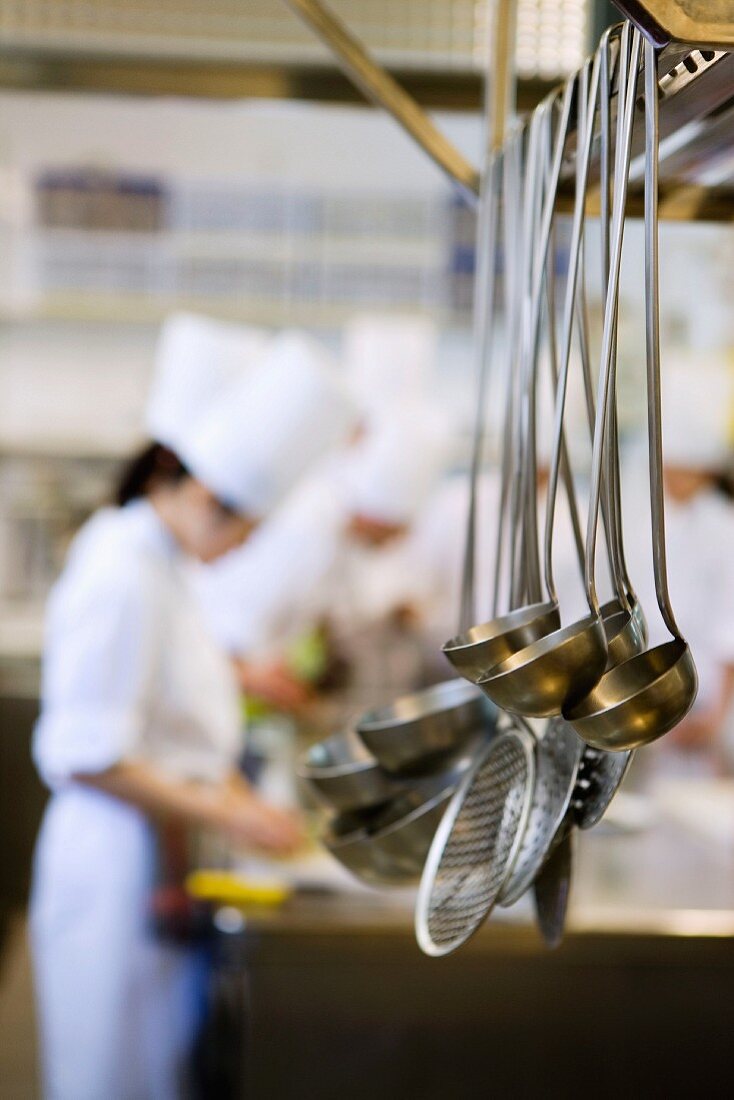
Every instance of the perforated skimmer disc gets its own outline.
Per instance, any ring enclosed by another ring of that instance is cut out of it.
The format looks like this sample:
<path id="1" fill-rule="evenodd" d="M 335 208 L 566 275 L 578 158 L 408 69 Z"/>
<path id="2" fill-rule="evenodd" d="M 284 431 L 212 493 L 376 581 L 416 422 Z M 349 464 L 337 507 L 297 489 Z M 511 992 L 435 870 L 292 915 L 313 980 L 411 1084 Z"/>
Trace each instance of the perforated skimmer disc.
<path id="1" fill-rule="evenodd" d="M 545 733 L 537 748 L 537 771 L 532 802 L 527 825 L 513 870 L 501 891 L 498 900 L 500 905 L 509 906 L 515 903 L 532 884 L 547 855 L 568 808 L 574 791 L 584 745 L 571 725 L 561 718 L 553 718 L 547 724 Z"/>
<path id="2" fill-rule="evenodd" d="M 514 864 L 527 822 L 535 779 L 535 740 L 528 731 L 514 726 L 496 737 L 478 759 L 455 793 L 434 837 L 424 869 L 416 903 L 415 926 L 418 944 L 427 955 L 438 956 L 448 954 L 469 939 L 489 914 Z"/>
<path id="3" fill-rule="evenodd" d="M 586 746 L 584 750 L 571 803 L 575 822 L 580 829 L 588 829 L 596 825 L 603 817 L 626 774 L 633 755 L 632 751 L 607 752 Z"/>

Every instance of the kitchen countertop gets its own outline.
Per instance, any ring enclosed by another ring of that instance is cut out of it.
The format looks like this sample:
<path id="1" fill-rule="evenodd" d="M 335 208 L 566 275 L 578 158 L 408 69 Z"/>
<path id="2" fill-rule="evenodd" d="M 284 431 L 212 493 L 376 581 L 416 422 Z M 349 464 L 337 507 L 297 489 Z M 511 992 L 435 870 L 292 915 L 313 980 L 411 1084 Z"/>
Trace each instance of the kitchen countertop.
<path id="1" fill-rule="evenodd" d="M 567 936 L 585 935 L 722 938 L 734 936 L 734 837 L 714 840 L 677 820 L 659 806 L 672 796 L 666 785 L 666 798 L 644 799 L 637 795 L 617 796 L 617 816 L 642 816 L 646 820 L 636 827 L 602 826 L 589 832 L 576 834 L 575 863 Z M 330 935 L 349 934 L 412 934 L 412 891 L 379 891 L 355 886 L 345 872 L 343 876 L 329 868 L 330 888 L 298 890 L 279 910 L 250 910 L 245 924 L 266 934 Z M 473 942 L 500 947 L 538 942 L 533 923 L 530 899 L 526 898 L 509 910 L 497 909 Z M 706 786 L 696 793 L 706 802 Z"/>
<path id="2" fill-rule="evenodd" d="M 425 958 L 414 941 L 409 895 L 338 891 L 330 896 L 296 895 L 279 911 L 246 918 L 242 936 L 219 937 L 229 981 L 239 972 L 251 1014 L 248 1077 L 251 1095 L 298 1096 L 305 1100 L 349 1096 L 354 1100 L 399 1100 L 418 1095 L 424 1100 L 468 1100 L 477 1096 L 572 1097 L 587 1092 L 597 1100 L 698 1094 L 731 1077 L 731 994 L 734 977 L 734 842 L 707 840 L 703 833 L 653 805 L 627 804 L 621 795 L 612 808 L 637 826 L 613 832 L 601 826 L 578 837 L 578 856 L 567 936 L 558 951 L 546 951 L 533 924 L 529 902 L 495 914 L 463 948 L 444 959 Z"/>

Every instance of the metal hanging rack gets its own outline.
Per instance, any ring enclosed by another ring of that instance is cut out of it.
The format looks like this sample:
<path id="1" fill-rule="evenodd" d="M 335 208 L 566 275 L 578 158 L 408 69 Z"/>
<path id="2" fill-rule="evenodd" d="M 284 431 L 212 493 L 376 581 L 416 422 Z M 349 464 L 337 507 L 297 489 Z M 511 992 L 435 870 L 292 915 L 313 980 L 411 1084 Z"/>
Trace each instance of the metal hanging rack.
<path id="1" fill-rule="evenodd" d="M 472 201 L 479 192 L 479 172 L 444 136 L 422 106 L 477 110 L 480 100 L 479 72 L 400 68 L 400 81 L 377 62 L 323 0 L 284 0 L 284 4 L 327 46 L 339 67 L 262 56 L 258 61 L 201 53 L 186 54 L 181 42 L 163 49 L 129 43 L 124 49 L 95 49 L 92 40 L 76 46 L 51 34 L 12 33 L 12 22 L 0 34 L 0 87 L 29 90 L 104 92 L 152 96 L 173 95 L 229 99 L 256 97 L 308 99 L 329 102 L 352 102 L 364 96 L 389 112 Z M 659 48 L 661 217 L 689 220 L 734 220 L 734 26 L 731 3 L 713 3 L 709 0 L 614 0 L 621 11 L 628 15 Z M 493 64 L 494 74 L 511 71 L 504 63 L 509 51 L 503 47 L 517 0 L 488 0 L 494 13 Z M 513 80 L 519 110 L 531 109 L 551 88 L 547 80 Z M 641 186 L 633 175 L 630 185 L 630 213 L 642 213 Z M 565 166 L 569 205 L 572 197 L 573 163 Z M 598 166 L 591 163 L 592 183 Z"/>
<path id="2" fill-rule="evenodd" d="M 661 153 L 661 216 L 667 218 L 734 220 L 734 52 L 734 21 L 716 20 L 710 11 L 698 34 L 677 0 L 654 0 L 644 5 L 636 0 L 626 0 L 618 5 L 660 46 L 659 73 Z M 378 63 L 321 0 L 284 0 L 330 50 L 344 72 L 368 99 L 385 109 L 464 193 L 476 201 L 480 187 L 480 175 L 450 143 L 420 105 Z M 491 0 L 494 10 L 493 67 L 502 99 L 501 110 L 509 93 L 509 44 L 516 0 Z M 630 212 L 641 212 L 641 171 L 638 190 L 633 172 L 630 191 Z M 674 37 L 681 27 L 688 30 L 690 44 L 683 44 Z M 571 199 L 574 165 L 565 166 Z M 703 19 L 706 0 L 691 0 Z M 591 163 L 590 178 L 593 182 L 598 173 L 598 163 Z M 717 180 L 710 168 L 719 161 L 721 179 Z M 641 153 L 642 138 L 639 134 L 633 156 Z"/>

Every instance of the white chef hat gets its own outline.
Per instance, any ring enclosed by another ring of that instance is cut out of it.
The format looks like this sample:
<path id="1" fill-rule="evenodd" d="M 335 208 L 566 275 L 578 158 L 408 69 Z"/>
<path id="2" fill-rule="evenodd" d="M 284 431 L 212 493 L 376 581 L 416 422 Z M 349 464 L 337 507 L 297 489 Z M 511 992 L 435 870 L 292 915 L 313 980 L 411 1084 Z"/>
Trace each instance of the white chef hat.
<path id="1" fill-rule="evenodd" d="M 197 479 L 207 486 L 221 501 L 252 517 L 261 517 L 271 510 L 288 492 L 313 463 L 346 438 L 356 421 L 356 408 L 327 351 L 307 335 L 293 331 L 273 339 L 242 381 L 226 389 L 212 402 L 188 438 L 181 444 L 179 455 Z"/>
<path id="2" fill-rule="evenodd" d="M 414 403 L 397 414 L 382 419 L 379 425 L 365 436 L 353 450 L 345 471 L 345 503 L 351 512 L 386 522 L 410 523 L 421 510 L 446 466 L 450 445 L 450 427 L 436 411 L 422 403 Z"/>
<path id="3" fill-rule="evenodd" d="M 218 393 L 241 377 L 244 371 L 264 349 L 269 338 L 264 330 L 252 327 L 237 325 L 190 313 L 175 313 L 165 320 L 158 340 L 153 380 L 146 408 L 146 429 L 150 437 L 177 452 L 206 406 Z"/>
<path id="4" fill-rule="evenodd" d="M 666 356 L 662 374 L 664 460 L 668 465 L 701 469 L 717 470 L 726 467 L 731 460 L 734 450 L 731 432 L 734 409 L 734 371 L 723 357 L 698 354 L 694 357 L 679 353 Z"/>
<path id="5" fill-rule="evenodd" d="M 423 390 L 435 367 L 437 339 L 437 327 L 429 319 L 415 315 L 361 314 L 348 321 L 344 335 L 344 353 L 349 382 L 363 414 L 368 421 L 398 410 L 402 403 L 415 399 Z"/>

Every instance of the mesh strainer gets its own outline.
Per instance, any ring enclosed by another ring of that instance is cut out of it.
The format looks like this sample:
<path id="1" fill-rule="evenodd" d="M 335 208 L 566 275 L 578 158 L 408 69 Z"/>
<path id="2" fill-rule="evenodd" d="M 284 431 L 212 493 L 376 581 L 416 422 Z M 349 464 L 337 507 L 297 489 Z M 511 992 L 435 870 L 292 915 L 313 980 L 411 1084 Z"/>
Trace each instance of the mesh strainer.
<path id="1" fill-rule="evenodd" d="M 562 719 L 556 718 L 549 722 L 537 751 L 537 772 L 531 808 L 515 865 L 498 898 L 500 905 L 509 906 L 515 903 L 532 884 L 550 850 L 570 803 L 575 788 L 583 744 L 571 726 Z"/>
<path id="2" fill-rule="evenodd" d="M 575 823 L 582 829 L 588 829 L 596 825 L 601 820 L 625 776 L 633 755 L 632 751 L 610 752 L 585 747 L 581 760 L 571 805 Z"/>
<path id="3" fill-rule="evenodd" d="M 448 954 L 469 939 L 489 914 L 514 864 L 528 819 L 536 773 L 536 743 L 529 731 L 514 724 L 497 736 L 479 757 L 452 798 L 434 838 L 423 872 L 416 905 L 415 925 L 418 944 L 427 955 L 436 956 Z"/>

